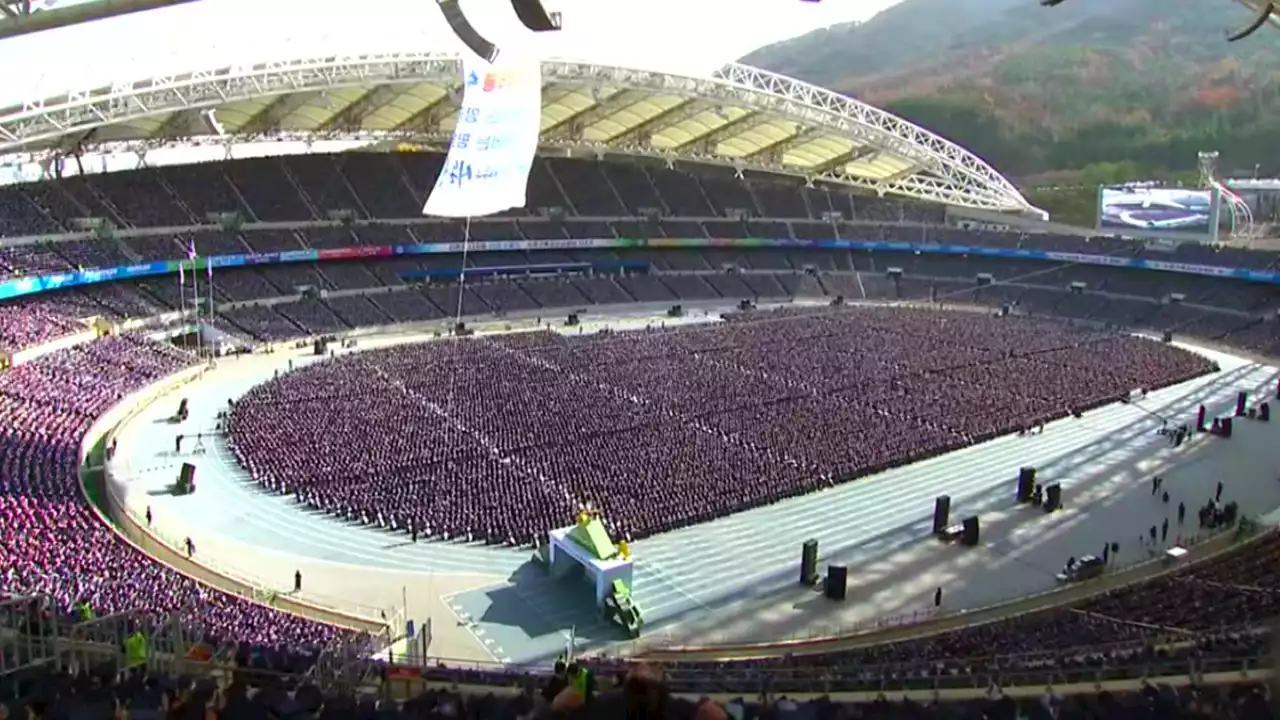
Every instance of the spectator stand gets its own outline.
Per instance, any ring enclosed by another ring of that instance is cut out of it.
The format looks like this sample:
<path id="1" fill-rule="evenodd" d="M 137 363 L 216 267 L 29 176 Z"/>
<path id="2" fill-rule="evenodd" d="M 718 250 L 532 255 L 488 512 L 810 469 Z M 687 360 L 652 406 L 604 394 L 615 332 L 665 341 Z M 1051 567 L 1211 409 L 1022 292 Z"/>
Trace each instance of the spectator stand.
<path id="1" fill-rule="evenodd" d="M 167 537 L 147 520 L 145 509 L 141 513 L 128 499 L 124 484 L 132 475 L 128 451 L 107 460 L 107 449 L 117 443 L 120 430 L 157 405 L 168 402 L 177 407 L 179 393 L 217 367 L 215 362 L 181 371 L 126 398 L 99 417 L 87 434 L 81 448 L 82 464 L 87 471 L 103 469 L 104 497 L 110 517 L 101 519 L 127 542 L 186 575 L 244 599 L 329 624 L 386 635 L 406 626 L 402 611 L 372 608 L 336 599 L 317 597 L 312 593 L 300 597 L 287 594 L 279 584 L 245 576 L 243 572 L 223 566 L 214 559 L 201 553 L 198 561 L 187 554 L 186 541 L 189 536 Z M 91 502 L 91 506 L 99 513 L 98 505 Z"/>
<path id="2" fill-rule="evenodd" d="M 937 471 L 937 476 L 949 478 L 948 483 L 957 483 L 962 476 L 965 483 L 976 483 L 964 493 L 982 494 L 984 488 L 990 489 L 995 484 L 1000 483 L 993 496 L 992 508 L 1002 505 L 1000 499 L 1006 499 L 1004 485 L 1010 482 L 1020 464 L 1028 460 L 1029 454 L 1045 453 L 1046 457 L 1071 458 L 1054 471 L 1068 478 L 1068 483 L 1094 484 L 1098 482 L 1093 473 L 1105 474 L 1120 466 L 1130 472 L 1128 464 L 1143 455 L 1148 429 L 1140 413 L 1127 411 L 1123 406 L 1119 408 L 1101 409 L 1088 415 L 1085 422 L 1063 421 L 1062 432 L 1047 431 L 1045 435 L 1032 438 L 1010 438 L 1000 441 L 1002 450 L 999 459 L 987 452 L 987 448 L 974 448 L 969 461 L 985 469 L 980 473 L 965 472 L 957 473 L 955 463 L 940 465 L 932 470 L 929 461 L 902 471 L 917 480 L 909 483 L 884 481 L 884 487 L 894 486 L 897 492 L 909 493 L 912 497 L 895 499 L 895 505 L 900 502 L 909 515 L 911 508 L 929 508 L 936 490 L 920 486 L 920 473 Z M 726 601 L 717 601 L 708 595 L 709 587 L 741 587 L 744 583 L 743 568 L 758 568 L 762 570 L 776 570 L 787 577 L 783 582 L 790 584 L 790 568 L 795 561 L 795 548 L 781 542 L 771 541 L 759 533 L 760 517 L 748 522 L 749 518 L 736 516 L 712 525 L 719 527 L 729 524 L 736 538 L 731 549 L 735 557 L 719 561 L 733 576 L 722 576 L 715 582 L 708 582 L 702 564 L 682 568 L 672 564 L 671 558 L 686 553 L 691 544 L 701 547 L 727 547 L 725 542 L 698 533 L 705 525 L 638 541 L 634 546 L 640 559 L 635 569 L 639 600 L 644 607 L 650 627 L 656 626 L 661 620 L 661 615 L 656 621 L 653 605 L 680 599 L 689 604 L 688 597 L 679 594 L 682 590 L 705 602 L 714 601 L 708 606 L 713 608 Z M 252 544 L 269 543 L 280 549 L 289 548 L 288 552 L 321 553 L 331 561 L 339 557 L 329 547 L 342 546 L 342 562 L 376 568 L 398 563 L 397 567 L 404 567 L 403 560 L 397 560 L 396 555 L 411 554 L 416 557 L 430 545 L 432 554 L 438 550 L 449 553 L 478 549 L 458 547 L 451 544 L 421 542 L 410 548 L 389 551 L 385 532 L 341 527 L 342 523 L 324 520 L 288 507 L 295 500 L 291 497 L 272 499 L 255 497 L 242 491 L 233 499 L 238 525 L 262 525 L 267 535 L 239 535 L 240 529 L 230 530 L 243 543 Z M 917 578 L 923 573 L 949 568 L 951 563 L 961 563 L 961 557 L 939 556 L 934 546 L 912 548 L 902 553 L 892 553 L 888 556 L 868 555 L 876 546 L 869 550 L 840 550 L 841 547 L 857 548 L 901 524 L 902 520 L 893 517 L 897 512 L 869 494 L 847 504 L 849 512 L 833 511 L 834 504 L 844 492 L 870 493 L 875 483 L 859 481 L 822 495 L 775 505 L 775 513 L 787 509 L 789 517 L 775 517 L 765 523 L 781 532 L 806 533 L 802 518 L 820 518 L 832 525 L 837 551 L 846 553 L 854 564 L 871 562 L 877 557 L 899 569 L 894 572 Z M 824 629 L 826 634 L 849 628 L 856 628 L 875 620 L 876 616 L 911 615 L 926 610 L 927 603 L 909 594 L 902 594 L 892 588 L 888 577 L 865 592 L 878 597 L 874 603 L 849 603 L 847 609 L 834 607 L 818 616 L 789 612 L 789 618 L 776 622 L 778 602 L 766 601 L 769 606 L 759 612 L 744 610 L 742 615 L 751 619 L 751 626 L 736 621 L 726 625 L 730 629 L 704 630 L 698 622 L 682 625 L 672 642 L 681 645 L 735 643 L 794 637 L 803 638 L 812 636 L 815 628 Z M 531 615 L 555 618 L 555 623 L 579 623 L 579 637 L 589 639 L 593 631 L 586 624 L 585 616 L 579 615 L 576 620 L 565 620 L 567 606 L 551 600 L 554 592 L 545 593 L 542 585 L 532 576 L 510 572 L 507 576 L 521 587 L 518 591 L 503 593 L 500 588 L 485 588 L 448 593 L 449 608 L 460 615 L 469 627 L 483 632 L 484 639 L 493 640 L 493 647 L 502 647 L 514 661 L 518 661 L 522 656 L 517 653 L 521 643 L 531 642 L 520 638 L 522 627 L 547 627 L 554 623 L 519 619 Z M 1204 387 L 1222 388 L 1211 391 L 1230 394 L 1236 383 L 1246 381 L 1248 375 L 1254 371 L 1241 369 L 1234 366 L 1224 366 L 1227 379 L 1207 377 L 1195 387 L 1203 389 L 1171 388 L 1166 395 L 1152 395 L 1152 402 L 1169 403 L 1170 408 L 1182 407 L 1189 398 L 1200 398 L 1204 393 Z M 538 344 L 547 340 L 534 334 L 525 333 L 507 338 L 495 337 L 482 343 L 470 343 L 464 346 L 476 352 L 490 353 L 499 345 L 514 353 L 505 355 L 519 368 L 520 353 L 541 352 L 546 360 L 546 350 L 522 349 L 524 343 Z M 1057 571 L 1067 555 L 1073 552 L 1068 541 L 1064 538 L 1051 543 L 1029 543 L 1028 553 L 1032 553 L 1035 557 L 1022 557 L 1021 562 L 1028 562 L 1042 567 L 1048 573 Z M 410 346 L 405 346 L 384 354 L 406 360 L 407 375 L 402 380 L 416 388 L 437 384 L 433 375 L 425 375 L 415 353 L 428 351 Z M 984 574 L 976 578 L 973 571 L 965 570 L 965 583 L 986 592 L 997 592 L 1019 595 L 1039 589 L 1020 584 L 1014 589 L 1005 581 Z M 196 404 L 210 406 L 225 406 L 228 396 L 238 394 L 237 383 L 241 387 L 255 384 L 271 375 L 270 370 L 253 378 L 244 378 L 218 382 L 218 392 L 224 393 Z M 979 607 L 1000 599 L 989 595 L 984 598 L 971 593 L 968 597 L 957 587 L 948 585 L 948 603 L 953 607 Z M 1121 434 L 1114 436 L 1109 445 L 1097 446 L 1105 455 L 1096 457 L 1078 452 L 1085 445 L 1097 445 L 1099 432 L 1114 427 L 1120 429 Z M 617 362 L 603 362 L 598 365 L 606 376 L 589 375 L 593 382 L 617 382 Z M 500 554 L 496 549 L 489 549 L 475 554 L 486 559 L 466 561 L 473 568 L 484 567 Z M 211 498 L 207 504 L 202 504 L 199 509 L 204 518 L 215 526 L 220 512 L 214 507 L 215 501 Z M 429 573 L 432 568 L 444 573 L 444 566 L 427 559 L 415 559 L 415 569 Z M 360 363 L 375 361 L 377 350 L 367 354 L 361 352 L 349 356 L 349 362 Z M 690 338 L 713 337 L 722 330 L 717 327 L 708 327 L 703 330 L 691 331 Z M 623 354 L 636 354 L 628 349 L 631 339 L 621 335 L 608 341 L 617 344 Z M 722 623 L 720 619 L 712 620 L 713 613 L 699 605 L 685 605 L 708 617 L 707 623 Z M 489 361 L 486 353 L 483 358 L 465 361 L 467 366 L 478 368 Z M 662 336 L 674 341 L 685 336 L 685 330 L 676 330 Z M 996 477 L 1002 473 L 992 467 L 1008 465 L 1008 477 L 1003 482 Z M 218 541 L 212 539 L 197 543 L 212 553 Z M 431 584 L 430 580 L 418 579 L 405 583 L 418 588 Z M 807 503 L 813 512 L 806 513 L 792 507 L 797 503 Z M 1074 469 L 1076 460 L 1091 469 L 1086 474 Z M 1090 530 L 1082 526 L 1079 531 L 1073 531 L 1073 535 L 1087 536 L 1096 530 Z M 372 339 L 361 344 L 362 350 L 377 345 L 381 340 Z M 908 529 L 901 532 L 903 538 L 923 537 L 928 530 L 920 531 L 919 536 L 912 536 Z M 872 607 L 883 608 L 873 616 L 859 615 Z M 183 511 L 175 508 L 162 514 L 171 518 Z M 242 510 L 254 505 L 254 517 L 245 516 Z M 443 588 L 443 575 L 436 575 L 437 587 Z M 1067 495 L 1071 502 L 1083 503 L 1085 499 Z M 312 370 L 304 369 L 298 371 L 298 378 L 307 375 Z M 401 532 L 402 542 L 407 546 L 411 539 Z M 409 615 L 419 619 L 425 616 L 416 610 Z M 733 332 L 750 332 L 749 321 L 742 329 Z M 264 362 L 280 362 L 281 358 L 263 358 Z M 320 523 L 331 529 L 321 534 L 319 528 Z M 997 568 L 994 572 L 998 575 L 1013 574 Z M 786 604 L 791 605 L 805 598 L 795 597 Z M 819 380 L 821 373 L 812 373 L 811 381 Z M 401 583 L 397 582 L 393 594 L 399 595 Z M 680 532 L 690 532 L 690 536 L 680 540 Z M 646 547 L 655 548 L 654 555 L 640 548 Z M 281 575 L 292 577 L 292 567 Z M 315 546 L 313 550 L 300 549 L 302 545 Z M 1264 384 L 1270 381 L 1270 375 L 1258 382 Z M 1034 581 L 1039 575 L 1030 575 L 1028 582 Z M 770 333 L 781 333 L 777 328 L 771 328 Z M 534 385 L 541 392 L 551 390 Z M 223 480 L 209 480 L 222 486 Z M 537 608 L 531 611 L 531 603 L 538 603 Z M 343 367 L 341 357 L 335 367 Z M 504 618 L 501 622 L 484 618 Z M 762 636 L 766 628 L 769 633 L 767 638 Z M 525 644 L 526 652 L 535 652 Z M 557 358 L 557 362 L 567 362 L 567 359 Z M 391 367 L 384 367 L 384 372 L 391 372 Z M 1083 487 L 1077 487 L 1077 492 L 1084 492 Z M 386 407 L 380 399 L 378 407 Z M 826 314 L 828 309 L 816 308 Z M 311 412 L 304 412 L 303 416 L 311 416 Z M 372 413 L 360 417 L 372 418 Z M 1206 445 L 1207 448 L 1225 446 Z M 741 560 L 748 556 L 755 560 Z M 579 355 L 585 361 L 589 356 Z M 401 544 L 392 539 L 392 545 Z M 556 639 L 556 648 L 562 643 Z M 758 362 L 751 358 L 745 358 L 751 362 Z M 1120 562 L 1129 562 L 1124 557 Z M 655 335 L 654 343 L 660 337 Z M 376 520 L 371 525 L 378 526 Z M 671 612 L 669 604 L 666 612 Z M 802 623 L 804 630 L 798 629 Z M 399 507 L 406 507 L 402 502 Z M 240 559 L 232 554 L 233 559 Z"/>

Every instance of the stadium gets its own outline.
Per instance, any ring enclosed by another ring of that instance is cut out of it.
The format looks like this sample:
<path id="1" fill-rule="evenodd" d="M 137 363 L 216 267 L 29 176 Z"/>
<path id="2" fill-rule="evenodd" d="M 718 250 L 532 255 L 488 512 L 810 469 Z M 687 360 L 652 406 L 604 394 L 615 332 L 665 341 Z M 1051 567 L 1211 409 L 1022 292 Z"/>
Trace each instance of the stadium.
<path id="1" fill-rule="evenodd" d="M 1044 698 L 1083 709 L 1107 688 L 1119 714 L 1182 701 L 1193 676 L 1200 706 L 1257 708 L 1252 682 L 1268 678 L 1280 501 L 1269 403 L 1278 397 L 1275 254 L 1190 242 L 1171 247 L 1056 228 L 991 166 L 943 137 L 853 99 L 737 63 L 700 76 L 567 61 L 545 61 L 541 137 L 524 209 L 465 221 L 423 217 L 462 103 L 458 55 L 392 52 L 200 67 L 4 99 L 0 148 L 31 154 L 23 181 L 0 187 L 0 708 L 101 715 L 101 698 L 68 683 L 78 675 L 112 683 L 120 708 L 158 711 L 169 694 L 222 715 L 351 713 L 380 712 L 527 718 L 557 659 L 571 658 L 603 680 L 645 661 L 665 666 L 662 688 L 679 697 L 825 696 L 892 717 L 881 693 L 899 692 L 968 714 L 1035 715 Z M 200 162 L 159 162 L 175 142 L 205 148 Z M 96 160 L 115 153 L 137 159 L 127 170 Z"/>

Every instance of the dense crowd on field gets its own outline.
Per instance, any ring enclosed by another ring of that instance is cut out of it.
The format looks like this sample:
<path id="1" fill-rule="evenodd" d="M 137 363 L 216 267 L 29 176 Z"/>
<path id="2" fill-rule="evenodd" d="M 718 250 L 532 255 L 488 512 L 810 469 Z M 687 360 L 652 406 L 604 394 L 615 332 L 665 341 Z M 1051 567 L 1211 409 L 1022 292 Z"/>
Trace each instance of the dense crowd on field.
<path id="1" fill-rule="evenodd" d="M 265 487 L 327 512 L 418 534 L 522 543 L 586 502 L 602 507 L 622 535 L 642 536 L 758 505 L 1110 401 L 1137 387 L 1153 388 L 1207 371 L 1204 361 L 1167 346 L 1118 334 L 1116 328 L 1168 330 L 1264 353 L 1280 350 L 1273 289 L 1235 281 L 1081 265 L 892 253 L 715 249 L 471 253 L 468 267 L 640 260 L 650 270 L 416 285 L 399 276 L 405 271 L 460 267 L 461 257 L 441 256 L 244 268 L 216 273 L 213 295 L 220 306 L 217 324 L 245 342 L 292 340 L 372 325 L 523 313 L 558 320 L 570 309 L 635 302 L 666 304 L 836 298 L 933 301 L 1013 308 L 1015 318 L 911 310 L 801 310 L 798 317 L 759 316 L 716 326 L 573 338 L 544 332 L 352 355 L 281 376 L 240 402 L 231 415 L 231 437 L 243 462 Z M 120 540 L 91 509 L 80 487 L 79 446 L 90 424 L 124 396 L 196 361 L 173 349 L 125 334 L 49 353 L 0 374 L 0 597 L 31 596 L 70 627 L 77 607 L 158 627 L 171 623 L 246 662 L 293 669 L 343 632 L 212 590 L 153 562 Z M 242 161 L 82 178 L 0 189 L 0 237 L 68 232 L 75 217 L 104 217 L 122 231 L 118 238 L 7 246 L 0 250 L 0 280 L 182 257 L 193 242 L 201 255 L 380 246 L 458 239 L 460 226 L 420 218 L 421 196 L 438 170 L 373 155 Z M 1056 682 L 1167 662 L 1213 662 L 1229 668 L 1262 653 L 1270 639 L 1256 631 L 1278 610 L 1280 545 L 1270 537 L 1215 562 L 1080 605 L 910 643 L 766 663 L 673 665 L 664 686 L 683 691 L 855 690 L 1035 671 Z M 525 213 L 473 223 L 473 239 L 753 237 L 923 241 L 1099 254 L 1258 269 L 1273 267 L 1274 253 L 1190 245 L 1156 251 L 1132 241 L 947 228 L 934 208 L 720 174 L 555 159 L 541 161 L 529 206 L 563 208 L 563 220 Z M 173 276 L 0 302 L 0 353 L 21 350 L 88 329 L 86 317 L 141 318 L 184 307 Z M 1253 694 L 1202 689 L 1165 696 L 1105 696 L 1048 703 L 1057 717 L 1260 717 Z M 0 705 L 46 717 L 78 717 L 104 708 L 100 681 L 42 673 L 0 690 Z M 833 710 L 827 705 L 745 707 L 745 717 L 871 717 L 1037 716 L 1040 700 L 1015 708 L 994 702 L 926 708 L 892 702 Z M 332 208 L 354 209 L 358 218 L 412 218 L 404 225 L 319 226 L 132 236 L 133 227 L 196 225 L 209 212 L 235 211 L 251 222 L 308 222 Z M 382 713 L 389 717 L 513 717 L 530 708 L 522 702 L 436 692 Z M 204 706 L 204 695 L 179 678 L 114 681 L 113 693 L 142 714 L 151 705 Z M 220 696 L 227 718 L 314 707 L 315 697 L 289 687 L 239 694 L 233 687 Z M 351 698 L 326 701 L 333 715 L 372 717 L 376 710 Z M 470 675 L 449 669 L 441 677 L 502 684 L 521 681 L 506 675 Z M 732 207 L 751 208 L 763 220 L 682 220 L 722 216 Z M 661 208 L 661 218 L 637 221 L 640 208 Z M 315 444 L 322 429 L 344 442 Z M 515 503 L 526 510 L 518 519 L 501 511 Z M 297 298 L 305 286 L 329 293 Z M 1047 317 L 1091 321 L 1075 327 Z M 404 175 L 389 191 L 382 177 Z M 0 652 L 0 668 L 17 659 Z"/>
<path id="2" fill-rule="evenodd" d="M 1113 402 L 1134 388 L 1155 389 L 1209 372 L 1205 358 L 1156 341 L 1044 320 L 902 308 L 758 312 L 734 323 L 574 337 L 548 331 L 423 344 L 357 353 L 279 375 L 240 398 L 228 416 L 229 446 L 257 483 L 319 511 L 421 535 L 526 545 L 574 516 L 577 507 L 600 508 L 614 536 L 639 538 L 791 497 Z"/>

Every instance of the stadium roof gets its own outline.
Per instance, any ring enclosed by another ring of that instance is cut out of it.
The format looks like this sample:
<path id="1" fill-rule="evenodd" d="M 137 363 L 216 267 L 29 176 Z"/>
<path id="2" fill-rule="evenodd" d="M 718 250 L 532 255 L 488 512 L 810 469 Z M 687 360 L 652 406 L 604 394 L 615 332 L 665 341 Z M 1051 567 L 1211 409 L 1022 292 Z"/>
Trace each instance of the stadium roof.
<path id="1" fill-rule="evenodd" d="M 879 193 L 995 210 L 1027 211 L 1032 209 L 1013 185 L 983 161 L 951 142 L 874 107 L 806 83 L 738 64 L 729 64 L 705 77 L 572 61 L 544 62 L 543 151 L 571 153 L 614 153 L 719 163 L 743 169 L 784 173 L 860 187 Z M 0 151 L 77 147 L 111 141 L 137 141 L 160 144 L 212 132 L 206 110 L 214 110 L 218 126 L 227 138 L 248 139 L 303 133 L 327 139 L 354 138 L 444 146 L 451 135 L 461 95 L 460 59 L 456 54 L 393 52 L 279 60 L 116 81 L 109 86 L 78 88 L 0 108 Z"/>

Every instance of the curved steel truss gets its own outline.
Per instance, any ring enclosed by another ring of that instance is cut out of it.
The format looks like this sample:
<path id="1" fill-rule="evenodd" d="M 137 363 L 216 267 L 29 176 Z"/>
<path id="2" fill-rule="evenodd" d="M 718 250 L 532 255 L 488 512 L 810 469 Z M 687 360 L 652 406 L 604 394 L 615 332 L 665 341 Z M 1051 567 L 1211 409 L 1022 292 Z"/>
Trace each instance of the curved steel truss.
<path id="1" fill-rule="evenodd" d="M 1034 211 L 1008 180 L 979 158 L 955 144 L 880 109 L 803 82 L 739 64 L 729 64 L 707 77 L 692 77 L 581 62 L 545 61 L 543 146 L 725 164 L 743 170 L 778 172 L 867 189 L 876 193 L 999 211 Z M 174 118 L 190 118 L 194 111 L 234 108 L 249 101 L 272 99 L 272 105 L 294 111 L 322 96 L 330 106 L 325 118 L 291 130 L 314 132 L 376 130 L 410 140 L 448 133 L 461 65 L 456 54 L 388 53 L 315 58 L 241 65 L 147 78 L 26 101 L 21 105 L 0 110 L 0 151 L 46 147 L 64 138 L 95 132 L 94 139 L 144 139 L 183 125 Z M 424 103 L 416 121 L 372 126 L 365 122 L 377 114 L 370 102 L 388 103 L 397 93 L 426 86 L 438 88 L 439 101 Z M 270 134 L 278 118 L 265 111 L 241 124 L 230 123 L 229 134 Z M 335 107 L 333 97 L 352 97 L 343 107 Z M 130 128 L 112 138 L 111 128 Z M 152 132 L 135 130 L 150 121 Z"/>

